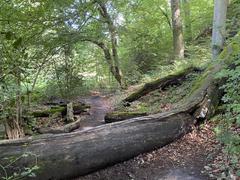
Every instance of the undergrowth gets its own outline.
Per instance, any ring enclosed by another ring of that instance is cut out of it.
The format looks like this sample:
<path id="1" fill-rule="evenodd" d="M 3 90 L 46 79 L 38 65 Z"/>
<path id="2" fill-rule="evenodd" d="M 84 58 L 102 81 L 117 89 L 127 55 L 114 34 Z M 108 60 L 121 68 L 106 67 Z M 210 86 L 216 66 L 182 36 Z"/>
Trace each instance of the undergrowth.
<path id="1" fill-rule="evenodd" d="M 239 82 L 240 78 L 240 53 L 238 49 L 237 52 L 233 53 L 230 57 L 233 63 L 233 66 L 223 69 L 217 76 L 217 78 L 225 78 L 225 83 L 221 88 L 225 93 L 222 99 L 223 103 L 222 109 L 224 113 L 221 117 L 216 128 L 216 133 L 218 138 L 225 146 L 226 153 L 229 157 L 229 168 L 228 170 L 232 173 L 236 173 L 237 176 L 240 177 L 240 86 Z"/>

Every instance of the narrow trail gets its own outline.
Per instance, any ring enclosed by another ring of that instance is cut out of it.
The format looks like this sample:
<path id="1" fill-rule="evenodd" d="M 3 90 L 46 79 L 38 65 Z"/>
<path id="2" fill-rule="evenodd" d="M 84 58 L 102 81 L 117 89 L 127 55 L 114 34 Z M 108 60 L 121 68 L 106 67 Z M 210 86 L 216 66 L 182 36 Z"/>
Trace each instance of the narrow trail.
<path id="1" fill-rule="evenodd" d="M 77 130 L 85 130 L 90 129 L 97 126 L 105 124 L 104 123 L 104 118 L 107 112 L 111 111 L 111 104 L 109 100 L 109 97 L 105 96 L 97 95 L 96 96 L 92 96 L 82 99 L 82 101 L 91 106 L 90 110 L 89 111 L 89 116 L 81 121 L 81 127 Z"/>

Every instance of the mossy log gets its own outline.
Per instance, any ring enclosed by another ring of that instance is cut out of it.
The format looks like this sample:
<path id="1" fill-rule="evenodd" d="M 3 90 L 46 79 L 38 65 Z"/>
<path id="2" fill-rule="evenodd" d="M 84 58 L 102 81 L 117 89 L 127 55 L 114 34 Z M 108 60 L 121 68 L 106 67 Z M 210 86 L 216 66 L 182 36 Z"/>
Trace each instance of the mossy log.
<path id="1" fill-rule="evenodd" d="M 148 114 L 145 112 L 123 112 L 113 111 L 115 112 L 111 112 L 107 113 L 105 117 L 104 118 L 106 123 L 111 123 L 121 121 L 128 119 L 134 118 L 137 117 L 145 116 Z"/>
<path id="2" fill-rule="evenodd" d="M 157 89 L 164 89 L 170 86 L 180 84 L 186 77 L 188 75 L 191 73 L 198 71 L 202 71 L 201 70 L 195 67 L 190 67 L 185 69 L 180 72 L 173 74 L 171 74 L 163 78 L 158 79 L 154 81 L 147 83 L 141 88 L 135 92 L 131 94 L 126 98 L 123 101 L 124 104 L 129 103 L 130 103 L 137 100 L 143 96 Z"/>
<path id="3" fill-rule="evenodd" d="M 35 111 L 31 113 L 32 116 L 37 117 L 48 117 L 54 114 L 59 113 L 63 116 L 66 116 L 67 112 L 67 105 L 63 105 L 65 106 L 54 106 L 49 109 L 40 111 Z M 73 114 L 76 115 L 80 114 L 84 112 L 87 112 L 87 109 L 91 108 L 90 107 L 89 105 L 83 104 L 74 104 L 73 107 Z"/>
<path id="4" fill-rule="evenodd" d="M 39 110 L 32 112 L 31 113 L 32 116 L 37 117 L 48 117 L 54 114 L 59 113 L 60 113 L 60 114 L 64 112 L 66 108 L 64 107 L 57 107 L 53 108 L 44 110 Z"/>
<path id="5" fill-rule="evenodd" d="M 90 107 L 90 105 L 84 104 L 74 104 L 73 107 L 73 114 L 75 115 L 80 114 L 84 112 L 88 112 L 87 111 Z"/>

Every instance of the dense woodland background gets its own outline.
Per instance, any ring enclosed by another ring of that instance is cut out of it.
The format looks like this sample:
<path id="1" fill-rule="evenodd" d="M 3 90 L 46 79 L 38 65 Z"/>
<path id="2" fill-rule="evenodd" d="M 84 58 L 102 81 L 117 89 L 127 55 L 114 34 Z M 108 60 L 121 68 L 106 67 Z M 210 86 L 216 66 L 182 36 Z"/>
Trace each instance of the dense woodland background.
<path id="1" fill-rule="evenodd" d="M 119 112 L 108 116 L 117 116 L 117 120 L 121 116 L 133 117 L 164 112 L 172 108 L 172 104 L 178 103 L 192 92 L 205 76 L 203 71 L 219 64 L 225 64 L 214 77 L 223 81 L 220 88 L 223 92 L 223 96 L 213 119 L 215 132 L 218 140 L 223 144 L 231 165 L 228 170 L 239 176 L 240 139 L 239 133 L 240 119 L 240 68 L 239 30 L 240 26 L 240 1 L 214 0 L 123 0 L 119 1 L 101 0 L 46 0 L 42 1 L 24 0 L 0 0 L 0 126 L 2 139 L 16 139 L 39 134 L 37 130 L 39 123 L 36 117 L 38 112 L 45 113 L 52 121 L 56 116 L 56 112 L 64 113 L 64 124 L 75 121 L 73 114 L 77 107 L 79 111 L 89 108 L 86 104 L 76 105 L 75 99 L 91 96 L 95 93 L 114 96 L 114 108 Z M 191 71 L 191 75 L 168 87 L 165 93 L 157 92 L 143 98 L 132 106 L 119 102 L 144 84 L 172 75 L 179 75 L 187 69 Z M 220 34 L 214 34 L 214 15 L 220 18 L 220 22 L 223 26 Z M 62 101 L 65 106 L 49 111 L 45 106 L 48 102 L 51 106 L 54 102 L 58 104 Z M 233 49 L 234 53 L 228 56 L 226 48 L 229 44 L 237 44 Z M 224 17 L 224 2 L 227 9 L 226 21 Z M 35 166 L 26 173 L 33 175 Z M 231 63 L 224 63 L 220 61 L 221 57 Z"/>

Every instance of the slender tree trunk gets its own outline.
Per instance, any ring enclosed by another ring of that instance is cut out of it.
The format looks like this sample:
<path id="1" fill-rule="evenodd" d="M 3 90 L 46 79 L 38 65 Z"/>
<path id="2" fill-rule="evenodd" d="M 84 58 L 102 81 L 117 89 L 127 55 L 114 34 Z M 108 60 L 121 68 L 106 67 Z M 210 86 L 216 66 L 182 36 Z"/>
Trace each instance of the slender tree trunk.
<path id="1" fill-rule="evenodd" d="M 170 29 L 172 30 L 172 26 L 171 17 L 169 17 L 169 15 L 167 11 L 165 10 L 160 6 L 159 7 L 159 8 L 162 13 L 166 18 L 166 20 Z"/>
<path id="2" fill-rule="evenodd" d="M 6 132 L 6 136 L 7 134 L 8 139 L 16 139 L 20 138 L 24 136 L 23 124 L 22 113 L 22 108 L 21 91 L 21 75 L 18 68 L 16 75 L 17 83 L 16 100 L 16 117 L 9 117 L 6 122 L 5 126 Z"/>
<path id="3" fill-rule="evenodd" d="M 105 59 L 113 76 L 122 88 L 126 87 L 125 86 L 125 84 L 123 80 L 121 71 L 119 67 L 116 67 L 115 63 L 114 62 L 113 57 L 111 53 L 111 50 L 107 47 L 105 43 L 101 42 L 91 38 L 89 38 L 85 37 L 80 39 L 83 41 L 87 41 L 93 43 L 102 49 L 105 57 Z"/>
<path id="4" fill-rule="evenodd" d="M 226 18 L 227 12 L 228 0 L 215 0 L 214 5 L 214 16 L 213 23 L 212 42 L 212 58 L 213 60 L 217 59 L 217 58 L 221 51 L 222 51 L 226 35 Z"/>
<path id="5" fill-rule="evenodd" d="M 67 104 L 67 122 L 73 122 L 74 121 L 74 117 L 73 104 L 72 102 L 71 102 Z"/>
<path id="6" fill-rule="evenodd" d="M 122 88 L 125 87 L 125 82 L 124 84 L 122 72 L 120 68 L 119 58 L 117 49 L 118 45 L 117 40 L 117 31 L 112 19 L 111 18 L 108 12 L 105 4 L 101 1 L 97 1 L 99 8 L 98 9 L 102 17 L 103 17 L 106 22 L 108 26 L 108 28 L 110 35 L 111 42 L 112 56 L 113 64 L 112 69 L 113 67 L 112 71 L 114 71 L 114 76 Z"/>
<path id="7" fill-rule="evenodd" d="M 188 0 L 183 0 L 183 4 L 184 16 L 185 32 L 186 32 L 185 34 L 186 40 L 187 42 L 191 42 L 192 40 L 192 29 L 191 18 L 191 14 L 190 1 Z"/>
<path id="8" fill-rule="evenodd" d="M 184 41 L 183 37 L 182 22 L 180 14 L 180 0 L 171 0 L 172 19 L 173 35 L 173 40 L 174 54 L 174 58 L 181 59 L 185 58 L 184 57 Z"/>

